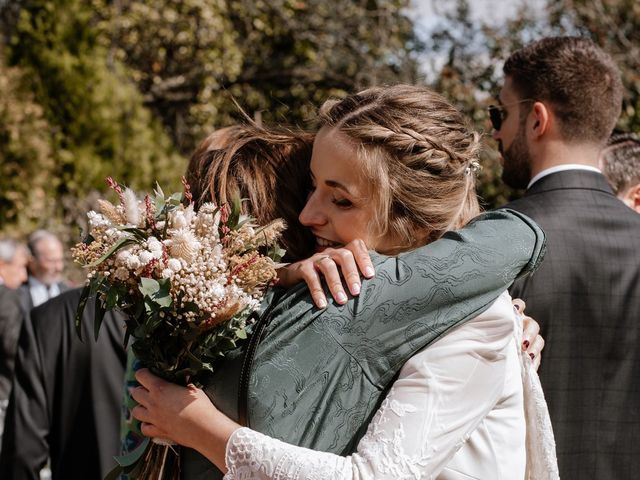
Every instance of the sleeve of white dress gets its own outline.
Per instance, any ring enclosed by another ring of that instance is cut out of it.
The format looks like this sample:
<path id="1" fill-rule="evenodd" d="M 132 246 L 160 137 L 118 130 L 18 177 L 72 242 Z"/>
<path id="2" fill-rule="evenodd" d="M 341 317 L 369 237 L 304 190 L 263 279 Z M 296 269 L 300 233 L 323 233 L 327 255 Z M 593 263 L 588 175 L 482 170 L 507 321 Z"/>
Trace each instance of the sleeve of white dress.
<path id="1" fill-rule="evenodd" d="M 355 453 L 346 457 L 290 445 L 245 428 L 238 429 L 228 441 L 226 450 L 227 480 L 254 479 L 270 480 L 327 479 L 386 479 L 435 477 L 443 468 L 496 403 L 503 390 L 506 367 L 506 351 L 513 336 L 514 323 L 511 304 L 502 297 L 490 309 L 475 319 L 453 330 L 441 339 L 412 357 L 403 367 L 398 378 L 371 422 Z"/>

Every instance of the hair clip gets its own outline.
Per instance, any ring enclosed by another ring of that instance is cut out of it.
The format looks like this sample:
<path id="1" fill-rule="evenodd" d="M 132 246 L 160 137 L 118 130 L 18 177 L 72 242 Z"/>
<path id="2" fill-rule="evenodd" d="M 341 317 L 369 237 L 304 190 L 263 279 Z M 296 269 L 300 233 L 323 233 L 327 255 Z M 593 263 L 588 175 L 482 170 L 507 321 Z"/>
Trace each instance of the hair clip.
<path id="1" fill-rule="evenodd" d="M 471 173 L 476 174 L 481 168 L 481 166 L 477 160 L 472 160 L 466 168 L 465 171 L 465 175 L 471 175 Z"/>

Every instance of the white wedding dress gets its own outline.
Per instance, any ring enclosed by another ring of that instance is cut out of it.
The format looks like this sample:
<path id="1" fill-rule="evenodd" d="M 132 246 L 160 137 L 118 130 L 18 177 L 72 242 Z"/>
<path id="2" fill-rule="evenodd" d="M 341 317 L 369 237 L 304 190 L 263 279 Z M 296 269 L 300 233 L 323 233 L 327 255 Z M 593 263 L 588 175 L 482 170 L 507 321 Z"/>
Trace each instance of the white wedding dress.
<path id="1" fill-rule="evenodd" d="M 238 429 L 228 441 L 226 451 L 227 473 L 224 480 L 407 479 L 467 480 L 472 479 L 501 480 L 526 479 L 545 480 L 559 478 L 552 430 L 539 381 L 528 356 L 520 350 L 522 326 L 513 309 L 509 295 L 506 291 L 486 312 L 454 330 L 410 359 L 403 367 L 399 376 L 371 422 L 355 453 L 345 457 L 290 445 L 245 428 Z"/>

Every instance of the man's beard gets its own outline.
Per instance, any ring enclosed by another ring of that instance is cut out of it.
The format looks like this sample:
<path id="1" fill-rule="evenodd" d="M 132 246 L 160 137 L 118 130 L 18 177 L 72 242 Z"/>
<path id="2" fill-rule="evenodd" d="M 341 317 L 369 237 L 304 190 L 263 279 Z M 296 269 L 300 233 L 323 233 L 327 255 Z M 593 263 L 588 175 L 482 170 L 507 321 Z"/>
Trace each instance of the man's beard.
<path id="1" fill-rule="evenodd" d="M 531 179 L 531 159 L 523 130 L 519 129 L 518 133 L 507 150 L 503 152 L 502 141 L 498 146 L 503 158 L 503 166 L 502 179 L 505 184 L 514 189 L 525 189 Z"/>

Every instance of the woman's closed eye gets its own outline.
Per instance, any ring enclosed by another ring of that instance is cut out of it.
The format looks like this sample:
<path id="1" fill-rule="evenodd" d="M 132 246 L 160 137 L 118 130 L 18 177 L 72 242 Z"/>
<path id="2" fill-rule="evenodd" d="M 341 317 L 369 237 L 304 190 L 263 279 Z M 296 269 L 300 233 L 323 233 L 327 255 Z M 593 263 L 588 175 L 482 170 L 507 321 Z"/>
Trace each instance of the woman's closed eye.
<path id="1" fill-rule="evenodd" d="M 352 207 L 353 206 L 353 202 L 347 198 L 333 197 L 332 199 L 332 203 L 333 203 L 340 208 L 347 209 Z"/>

